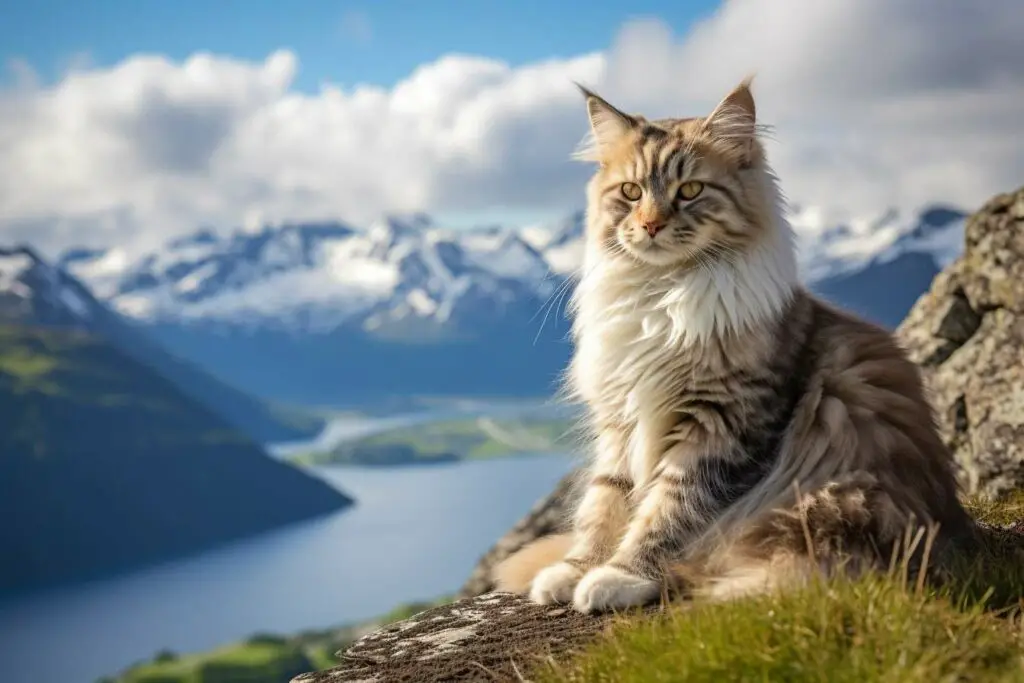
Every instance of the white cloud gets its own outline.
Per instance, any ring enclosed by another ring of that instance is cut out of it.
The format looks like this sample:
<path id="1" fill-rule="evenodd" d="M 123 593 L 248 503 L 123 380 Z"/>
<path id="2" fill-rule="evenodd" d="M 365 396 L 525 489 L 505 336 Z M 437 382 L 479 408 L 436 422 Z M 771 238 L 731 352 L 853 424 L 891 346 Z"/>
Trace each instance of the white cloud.
<path id="1" fill-rule="evenodd" d="M 51 250 L 72 244 L 145 244 L 207 224 L 226 228 L 254 221 L 336 217 L 362 223 L 383 211 L 483 212 L 498 205 L 508 210 L 568 209 L 580 203 L 587 168 L 568 159 L 587 126 L 581 102 L 571 80 L 589 83 L 622 107 L 655 115 L 700 115 L 740 78 L 753 70 L 761 120 L 777 127 L 771 153 L 788 195 L 796 202 L 858 213 L 940 199 L 972 207 L 992 193 L 1024 183 L 1024 40 L 1024 12 L 1016 0 L 964 3 L 957 0 L 733 0 L 685 36 L 674 36 L 662 25 L 648 20 L 627 24 L 607 52 L 513 68 L 491 59 L 452 55 L 421 66 L 393 88 L 330 86 L 311 96 L 291 89 L 298 57 L 281 50 L 257 64 L 200 53 L 181 63 L 139 54 L 111 68 L 78 67 L 52 86 L 40 87 L 23 73 L 18 87 L 0 94 L 0 237 L 31 241 Z"/>

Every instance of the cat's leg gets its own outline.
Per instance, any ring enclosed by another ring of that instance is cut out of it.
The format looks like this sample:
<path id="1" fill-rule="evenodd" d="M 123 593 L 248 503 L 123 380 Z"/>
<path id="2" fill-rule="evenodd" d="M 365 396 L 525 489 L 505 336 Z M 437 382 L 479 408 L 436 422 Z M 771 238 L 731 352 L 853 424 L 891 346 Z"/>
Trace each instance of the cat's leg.
<path id="1" fill-rule="evenodd" d="M 576 609 L 585 613 L 609 609 L 619 609 L 650 602 L 661 594 L 667 567 L 678 559 L 687 546 L 707 529 L 721 511 L 757 478 L 755 470 L 759 465 L 740 453 L 730 458 L 704 458 L 697 460 L 678 448 L 667 453 L 653 481 L 632 518 L 621 542 L 606 563 L 588 572 L 579 582 L 574 592 L 573 602 Z"/>
<path id="2" fill-rule="evenodd" d="M 539 572 L 531 584 L 530 599 L 541 604 L 570 602 L 577 584 L 588 570 L 607 561 L 617 546 L 630 516 L 633 484 L 628 468 L 624 434 L 616 430 L 606 430 L 597 437 L 595 456 L 586 489 L 575 512 L 572 546 L 564 558 Z"/>

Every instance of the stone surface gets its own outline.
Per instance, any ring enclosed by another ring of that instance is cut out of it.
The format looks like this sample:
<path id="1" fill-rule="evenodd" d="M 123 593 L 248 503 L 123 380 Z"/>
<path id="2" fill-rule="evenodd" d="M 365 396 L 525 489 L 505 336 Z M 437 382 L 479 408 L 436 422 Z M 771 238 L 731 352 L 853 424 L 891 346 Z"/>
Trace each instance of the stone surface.
<path id="1" fill-rule="evenodd" d="M 466 597 L 479 595 L 493 590 L 495 586 L 491 577 L 491 571 L 495 565 L 533 540 L 568 528 L 570 511 L 578 491 L 575 473 L 570 473 L 558 484 L 553 492 L 539 502 L 483 556 L 457 596 Z"/>
<path id="2" fill-rule="evenodd" d="M 929 292 L 917 302 L 895 334 L 915 361 L 922 365 L 945 442 L 954 450 L 967 491 L 995 497 L 1024 486 L 1024 187 L 1015 192 L 996 196 L 969 218 L 965 230 L 965 253 L 936 278 Z"/>
<path id="3" fill-rule="evenodd" d="M 562 656 L 596 638 L 614 616 L 586 616 L 565 607 L 535 605 L 522 597 L 504 593 L 488 593 L 430 609 L 365 636 L 337 655 L 343 660 L 339 666 L 325 671 L 304 674 L 292 679 L 292 683 L 413 683 L 480 681 L 526 681 L 528 671 L 547 656 Z"/>

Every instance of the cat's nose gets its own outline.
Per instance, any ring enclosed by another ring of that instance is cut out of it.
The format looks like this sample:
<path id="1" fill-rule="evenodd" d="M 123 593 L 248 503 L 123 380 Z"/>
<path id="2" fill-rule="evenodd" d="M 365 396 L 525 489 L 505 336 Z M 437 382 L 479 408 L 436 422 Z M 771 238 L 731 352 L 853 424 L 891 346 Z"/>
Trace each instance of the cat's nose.
<path id="1" fill-rule="evenodd" d="M 666 222 L 646 222 L 642 225 L 651 238 L 652 238 L 666 226 Z"/>

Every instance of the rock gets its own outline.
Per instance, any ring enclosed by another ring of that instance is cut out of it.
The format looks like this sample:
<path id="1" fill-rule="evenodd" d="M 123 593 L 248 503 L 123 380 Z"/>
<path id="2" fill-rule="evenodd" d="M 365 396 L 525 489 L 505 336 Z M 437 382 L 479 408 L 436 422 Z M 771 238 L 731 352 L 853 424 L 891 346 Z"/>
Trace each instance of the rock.
<path id="1" fill-rule="evenodd" d="M 961 471 L 961 479 L 969 492 L 996 498 L 1024 486 L 1024 187 L 1016 192 L 995 196 L 966 221 L 964 254 L 936 278 L 929 292 L 920 298 L 895 333 L 912 358 L 922 366 L 945 442 L 954 452 Z"/>
<path id="2" fill-rule="evenodd" d="M 562 479 L 553 492 L 539 502 L 481 558 L 470 577 L 459 592 L 458 597 L 471 597 L 491 591 L 495 588 L 491 575 L 493 567 L 531 541 L 543 536 L 567 529 L 569 525 L 569 516 L 578 490 L 576 473 L 574 471 Z"/>
<path id="3" fill-rule="evenodd" d="M 338 654 L 343 664 L 325 671 L 303 674 L 292 679 L 292 683 L 418 683 L 476 681 L 523 681 L 528 671 L 543 658 L 562 655 L 583 645 L 599 635 L 614 616 L 586 616 L 565 607 L 535 605 L 523 597 L 505 593 L 488 593 L 430 609 L 365 636 Z M 648 611 L 660 609 L 654 605 Z"/>

